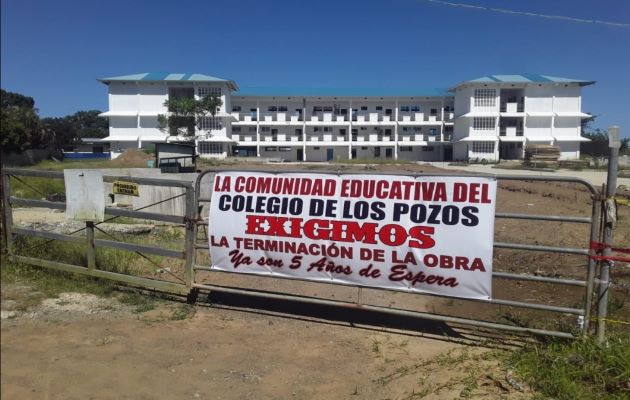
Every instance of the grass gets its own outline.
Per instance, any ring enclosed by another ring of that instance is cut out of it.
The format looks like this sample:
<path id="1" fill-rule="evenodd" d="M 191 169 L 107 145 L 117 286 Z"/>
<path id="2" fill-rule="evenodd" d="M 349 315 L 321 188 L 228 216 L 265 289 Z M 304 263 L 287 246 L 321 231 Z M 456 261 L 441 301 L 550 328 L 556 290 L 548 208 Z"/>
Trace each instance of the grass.
<path id="1" fill-rule="evenodd" d="M 507 363 L 512 368 L 522 377 L 527 380 L 531 387 L 542 395 L 560 400 L 628 399 L 630 395 L 630 332 L 620 332 L 611 336 L 606 346 L 598 346 L 592 337 L 570 341 L 564 341 L 554 340 L 532 346 L 527 346 L 508 355 Z"/>
<path id="2" fill-rule="evenodd" d="M 114 285 L 110 282 L 80 275 L 63 272 L 39 269 L 29 265 L 9 261 L 3 257 L 0 272 L 0 278 L 3 284 L 15 284 L 33 286 L 34 290 L 41 294 L 36 296 L 31 296 L 21 301 L 22 308 L 27 308 L 36 305 L 44 298 L 56 297 L 60 294 L 66 292 L 73 292 L 88 293 L 100 296 L 110 296 L 114 290 Z"/>
<path id="3" fill-rule="evenodd" d="M 69 160 L 59 161 L 45 160 L 27 168 L 33 169 L 55 171 L 61 171 L 65 169 L 91 169 L 112 168 L 111 160 L 107 159 L 100 159 L 98 160 Z"/>
<path id="4" fill-rule="evenodd" d="M 12 196 L 23 198 L 38 199 L 57 194 L 65 195 L 65 187 L 63 179 L 55 179 L 40 177 L 19 177 L 19 180 L 15 177 L 11 179 L 11 191 Z"/>

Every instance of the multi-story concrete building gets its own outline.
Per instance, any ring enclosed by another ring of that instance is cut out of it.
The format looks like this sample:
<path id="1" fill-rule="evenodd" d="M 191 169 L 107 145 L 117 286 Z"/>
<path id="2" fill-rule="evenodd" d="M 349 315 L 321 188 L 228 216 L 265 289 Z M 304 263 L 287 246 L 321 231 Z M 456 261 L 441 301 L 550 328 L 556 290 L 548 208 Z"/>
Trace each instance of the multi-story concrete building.
<path id="1" fill-rule="evenodd" d="M 521 159 L 524 155 L 524 148 L 530 144 L 552 144 L 558 146 L 564 159 L 579 158 L 579 143 L 588 139 L 581 138 L 581 119 L 591 117 L 581 111 L 581 87 L 595 82 L 531 74 L 511 75 L 492 75 L 461 83 L 449 89 L 317 89 L 239 88 L 234 81 L 198 74 L 145 73 L 141 74 L 99 79 L 109 87 L 109 110 L 101 115 L 108 117 L 110 122 L 110 136 L 103 140 L 111 144 L 112 158 L 127 148 L 145 148 L 156 142 L 195 140 L 200 156 L 220 158 L 228 156 L 270 157 L 293 161 L 321 161 L 343 159 L 399 159 L 423 161 Z M 199 99 L 211 93 L 220 96 L 223 103 L 215 116 L 200 117 L 189 137 L 159 129 L 158 115 L 169 113 L 163 102 L 169 99 L 183 97 Z"/>

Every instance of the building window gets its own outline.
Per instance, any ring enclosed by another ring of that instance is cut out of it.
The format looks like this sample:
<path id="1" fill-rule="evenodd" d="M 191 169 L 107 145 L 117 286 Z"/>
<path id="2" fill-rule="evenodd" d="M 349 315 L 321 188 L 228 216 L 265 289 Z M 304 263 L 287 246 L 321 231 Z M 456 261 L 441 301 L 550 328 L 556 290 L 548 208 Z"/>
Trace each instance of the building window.
<path id="1" fill-rule="evenodd" d="M 236 126 L 232 128 L 232 132 L 241 132 L 241 127 L 237 126 Z"/>
<path id="2" fill-rule="evenodd" d="M 316 146 L 315 145 L 314 150 L 320 150 L 320 147 Z"/>
<path id="3" fill-rule="evenodd" d="M 277 147 L 265 147 L 265 151 L 277 151 Z"/>
<path id="4" fill-rule="evenodd" d="M 415 105 L 410 108 L 411 113 L 412 112 L 420 112 L 421 109 L 419 105 Z"/>
<path id="5" fill-rule="evenodd" d="M 198 142 L 198 150 L 200 154 L 222 154 L 223 152 L 223 147 L 221 143 L 202 142 Z"/>
<path id="6" fill-rule="evenodd" d="M 432 137 L 433 136 L 437 135 L 437 129 L 435 128 L 431 128 L 429 129 L 429 133 Z"/>
<path id="7" fill-rule="evenodd" d="M 329 106 L 325 106 L 324 108 L 323 106 L 323 110 L 325 113 L 329 113 L 333 112 L 333 107 Z"/>
<path id="8" fill-rule="evenodd" d="M 240 112 L 241 110 L 241 106 L 233 106 L 232 108 L 232 112 Z"/>
<path id="9" fill-rule="evenodd" d="M 251 133 L 256 133 L 256 129 L 257 131 L 256 127 L 248 127 L 248 131 Z"/>
<path id="10" fill-rule="evenodd" d="M 289 147 L 279 147 L 279 151 L 284 152 L 292 151 L 291 150 L 291 148 Z"/>
<path id="11" fill-rule="evenodd" d="M 410 152 L 412 151 L 412 147 L 410 146 L 401 146 L 400 149 L 401 152 Z"/>
<path id="12" fill-rule="evenodd" d="M 415 133 L 420 133 L 422 129 L 421 127 L 414 127 L 412 128 Z"/>
<path id="13" fill-rule="evenodd" d="M 495 142 L 491 141 L 475 141 L 473 142 L 472 151 L 475 153 L 494 153 Z"/>
<path id="14" fill-rule="evenodd" d="M 222 93 L 221 92 L 221 88 L 217 87 L 199 87 L 198 90 L 198 94 L 200 98 L 201 98 L 205 97 L 209 95 L 213 95 L 217 97 L 221 97 Z"/>
<path id="15" fill-rule="evenodd" d="M 496 104 L 496 89 L 474 89 L 474 107 L 494 107 Z"/>
<path id="16" fill-rule="evenodd" d="M 277 112 L 278 110 L 279 109 L 275 106 L 269 106 L 268 108 L 268 112 Z"/>
<path id="17" fill-rule="evenodd" d="M 381 106 L 376 106 L 376 111 L 382 111 L 383 109 L 383 107 Z"/>
<path id="18" fill-rule="evenodd" d="M 422 147 L 422 151 L 425 152 L 432 152 L 434 151 L 434 147 L 432 146 L 425 146 L 427 147 Z"/>
<path id="19" fill-rule="evenodd" d="M 288 107 L 286 106 L 278 106 L 278 111 L 281 112 L 286 112 L 288 111 Z"/>
<path id="20" fill-rule="evenodd" d="M 368 107 L 366 106 L 362 106 L 360 107 L 361 111 L 367 111 L 368 109 Z"/>
<path id="21" fill-rule="evenodd" d="M 200 117 L 198 121 L 198 126 L 200 130 L 221 130 L 223 127 L 222 122 L 220 118 L 206 117 Z"/>
<path id="22" fill-rule="evenodd" d="M 473 120 L 473 130 L 494 130 L 495 128 L 495 118 L 493 117 L 474 117 Z"/>
<path id="23" fill-rule="evenodd" d="M 410 110 L 409 106 L 400 106 L 400 111 L 403 112 L 409 112 Z"/>

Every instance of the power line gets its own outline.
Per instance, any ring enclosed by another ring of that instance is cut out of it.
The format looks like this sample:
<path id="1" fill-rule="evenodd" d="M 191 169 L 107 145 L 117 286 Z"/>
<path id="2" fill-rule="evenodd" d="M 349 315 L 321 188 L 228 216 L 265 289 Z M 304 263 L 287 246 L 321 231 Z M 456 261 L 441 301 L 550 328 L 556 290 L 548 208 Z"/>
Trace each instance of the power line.
<path id="1" fill-rule="evenodd" d="M 441 0 L 419 0 L 454 7 L 475 9 L 500 13 L 516 15 L 522 15 L 550 19 L 562 20 L 574 22 L 597 24 L 620 27 L 630 27 L 630 23 L 622 23 L 591 19 L 586 19 L 574 17 L 558 15 L 552 15 L 521 11 L 512 10 L 471 4 L 450 2 Z"/>

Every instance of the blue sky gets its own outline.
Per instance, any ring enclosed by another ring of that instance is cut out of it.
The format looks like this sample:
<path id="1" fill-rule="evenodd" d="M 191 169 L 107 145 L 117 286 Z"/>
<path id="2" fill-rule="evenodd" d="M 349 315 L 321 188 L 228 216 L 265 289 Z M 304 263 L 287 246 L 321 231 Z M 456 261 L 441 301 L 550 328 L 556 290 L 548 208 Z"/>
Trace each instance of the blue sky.
<path id="1" fill-rule="evenodd" d="M 240 86 L 324 87 L 449 87 L 459 82 L 485 75 L 527 72 L 598 81 L 583 90 L 583 111 L 599 115 L 595 127 L 620 124 L 624 136 L 630 136 L 630 28 L 509 14 L 444 5 L 425 0 L 333 1 L 174 1 L 2 0 L 1 39 L 1 83 L 3 88 L 34 97 L 41 116 L 63 116 L 83 109 L 107 109 L 106 87 L 95 78 L 152 71 L 203 73 L 237 81 Z M 528 0 L 452 0 L 461 3 L 630 24 L 630 0 Z"/>

